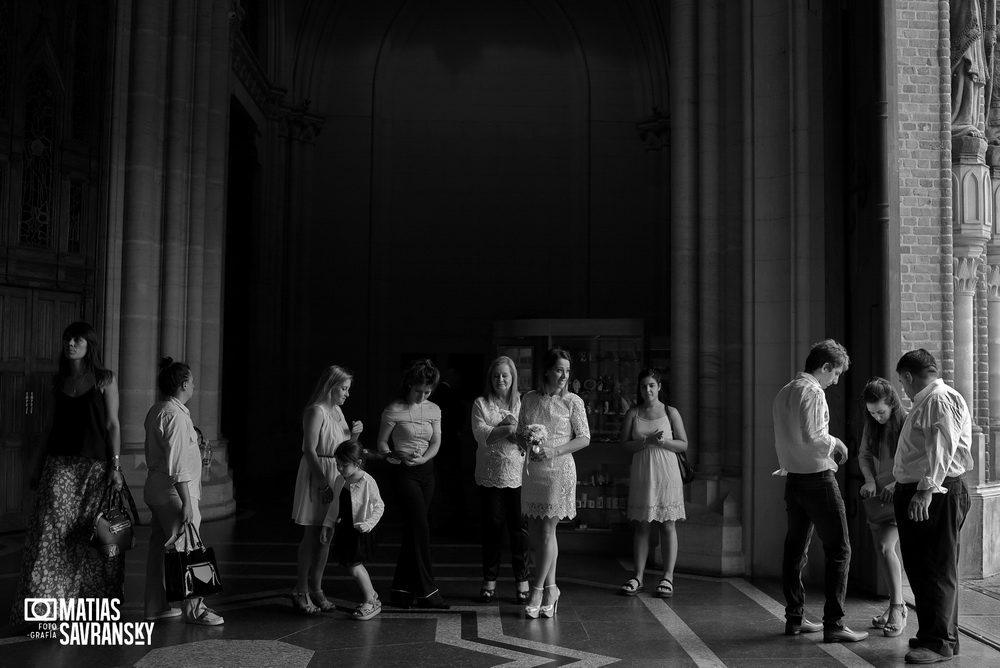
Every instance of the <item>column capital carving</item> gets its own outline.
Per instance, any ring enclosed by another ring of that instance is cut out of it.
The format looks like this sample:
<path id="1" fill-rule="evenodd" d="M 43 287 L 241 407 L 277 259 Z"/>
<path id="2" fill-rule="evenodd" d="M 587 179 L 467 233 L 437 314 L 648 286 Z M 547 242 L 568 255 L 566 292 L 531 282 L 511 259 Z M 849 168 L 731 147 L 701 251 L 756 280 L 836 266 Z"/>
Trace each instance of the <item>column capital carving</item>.
<path id="1" fill-rule="evenodd" d="M 324 116 L 308 112 L 311 101 L 307 99 L 297 105 L 282 105 L 279 110 L 281 123 L 280 130 L 281 136 L 295 140 L 303 144 L 315 144 L 316 140 L 322 129 L 325 120 Z"/>
<path id="2" fill-rule="evenodd" d="M 961 256 L 955 255 L 953 262 L 953 271 L 954 283 L 956 294 L 974 295 L 978 281 L 978 269 L 980 262 L 979 257 Z"/>
<path id="3" fill-rule="evenodd" d="M 669 147 L 670 137 L 670 122 L 669 115 L 662 112 L 655 105 L 650 116 L 636 123 L 637 130 L 640 138 L 644 144 L 647 151 L 656 151 Z"/>
<path id="4" fill-rule="evenodd" d="M 987 297 L 990 302 L 1000 302 L 1000 265 L 996 264 L 990 264 L 986 266 L 986 279 L 985 284 L 987 293 Z"/>

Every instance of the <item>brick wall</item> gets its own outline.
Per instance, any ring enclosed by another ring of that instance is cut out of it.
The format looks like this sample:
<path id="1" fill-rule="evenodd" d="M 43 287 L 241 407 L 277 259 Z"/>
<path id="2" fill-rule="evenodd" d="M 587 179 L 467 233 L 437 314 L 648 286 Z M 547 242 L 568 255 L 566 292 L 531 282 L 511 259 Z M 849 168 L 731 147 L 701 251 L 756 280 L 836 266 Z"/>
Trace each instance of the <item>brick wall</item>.
<path id="1" fill-rule="evenodd" d="M 896 69 L 898 100 L 898 117 L 900 213 L 901 340 L 903 351 L 923 346 L 938 357 L 947 378 L 952 376 L 953 307 L 951 218 L 950 129 L 941 122 L 944 114 L 950 115 L 950 71 L 947 66 L 947 5 L 933 0 L 911 0 L 896 2 Z M 938 53 L 944 53 L 944 69 Z"/>

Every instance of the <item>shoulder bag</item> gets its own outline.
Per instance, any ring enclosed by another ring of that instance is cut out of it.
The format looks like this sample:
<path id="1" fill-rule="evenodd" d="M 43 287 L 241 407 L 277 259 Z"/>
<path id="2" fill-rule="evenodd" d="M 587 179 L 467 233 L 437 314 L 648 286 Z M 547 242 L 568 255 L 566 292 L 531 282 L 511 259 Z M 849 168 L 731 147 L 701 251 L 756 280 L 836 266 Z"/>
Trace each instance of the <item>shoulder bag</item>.
<path id="1" fill-rule="evenodd" d="M 678 462 L 682 484 L 689 484 L 695 479 L 696 475 L 694 467 L 688 461 L 685 453 L 679 452 L 675 452 Z M 668 422 L 671 428 L 671 435 L 675 436 L 673 425 L 669 418 L 669 406 L 666 406 Z"/>
<path id="2" fill-rule="evenodd" d="M 121 490 L 116 490 L 113 485 L 108 485 L 102 495 L 98 513 L 93 522 L 93 529 L 90 545 L 108 557 L 115 556 L 134 547 L 136 543 L 133 526 L 139 524 L 135 503 L 127 484 L 123 479 Z M 131 516 L 124 504 L 127 497 L 131 511 Z"/>

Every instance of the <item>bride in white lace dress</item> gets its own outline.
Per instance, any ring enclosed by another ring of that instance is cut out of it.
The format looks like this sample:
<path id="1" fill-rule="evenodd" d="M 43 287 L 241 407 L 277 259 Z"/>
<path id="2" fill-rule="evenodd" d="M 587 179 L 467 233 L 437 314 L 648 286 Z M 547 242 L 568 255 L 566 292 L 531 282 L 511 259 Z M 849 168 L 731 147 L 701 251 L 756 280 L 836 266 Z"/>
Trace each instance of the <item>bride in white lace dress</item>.
<path id="1" fill-rule="evenodd" d="M 558 348 L 548 351 L 544 359 L 544 370 L 541 388 L 523 395 L 518 423 L 520 430 L 532 425 L 543 425 L 548 432 L 547 440 L 534 448 L 520 436 L 519 444 L 529 452 L 521 492 L 522 511 L 529 519 L 529 539 L 536 552 L 536 565 L 532 590 L 525 612 L 528 617 L 550 617 L 557 613 L 559 590 L 555 583 L 558 548 L 556 540 L 556 528 L 560 519 L 576 517 L 576 468 L 572 453 L 590 444 L 590 434 L 584 403 L 579 396 L 568 391 L 570 360 L 568 353 Z"/>

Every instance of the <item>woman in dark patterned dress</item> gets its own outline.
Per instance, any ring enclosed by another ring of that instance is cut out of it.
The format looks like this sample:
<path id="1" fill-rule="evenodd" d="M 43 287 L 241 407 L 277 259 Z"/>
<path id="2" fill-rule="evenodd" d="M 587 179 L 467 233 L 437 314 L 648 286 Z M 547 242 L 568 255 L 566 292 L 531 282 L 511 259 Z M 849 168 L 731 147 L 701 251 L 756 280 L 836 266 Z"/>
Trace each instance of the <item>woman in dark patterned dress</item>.
<path id="1" fill-rule="evenodd" d="M 11 614 L 11 625 L 17 627 L 24 623 L 24 598 L 123 598 L 124 553 L 108 556 L 88 546 L 103 492 L 110 486 L 121 489 L 123 479 L 119 463 L 120 439 L 118 387 L 114 373 L 103 366 L 100 346 L 94 327 L 81 321 L 68 326 L 63 335 L 58 371 L 53 380 L 54 418 L 47 442 L 36 463 L 32 481 L 36 494 L 34 509 L 29 523 L 15 601 Z"/>

